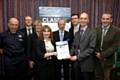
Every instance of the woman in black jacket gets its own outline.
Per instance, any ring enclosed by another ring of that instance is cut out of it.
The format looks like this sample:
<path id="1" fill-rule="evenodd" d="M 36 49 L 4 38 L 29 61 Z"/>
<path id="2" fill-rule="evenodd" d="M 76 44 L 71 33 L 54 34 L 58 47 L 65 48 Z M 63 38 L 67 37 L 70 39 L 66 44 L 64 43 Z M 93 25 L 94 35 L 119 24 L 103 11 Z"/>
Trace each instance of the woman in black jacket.
<path id="1" fill-rule="evenodd" d="M 50 80 L 48 79 L 52 80 L 55 80 L 55 65 L 54 65 L 56 61 L 56 55 L 54 43 L 52 35 L 52 32 L 49 26 L 46 25 L 41 28 L 42 29 L 42 33 L 39 28 L 39 27 L 41 27 L 36 25 L 35 27 L 36 33 L 32 35 L 31 40 L 33 44 L 32 45 L 32 49 L 31 47 L 32 51 L 32 59 L 34 63 L 34 68 L 33 66 L 35 74 L 34 76 L 34 80 Z"/>

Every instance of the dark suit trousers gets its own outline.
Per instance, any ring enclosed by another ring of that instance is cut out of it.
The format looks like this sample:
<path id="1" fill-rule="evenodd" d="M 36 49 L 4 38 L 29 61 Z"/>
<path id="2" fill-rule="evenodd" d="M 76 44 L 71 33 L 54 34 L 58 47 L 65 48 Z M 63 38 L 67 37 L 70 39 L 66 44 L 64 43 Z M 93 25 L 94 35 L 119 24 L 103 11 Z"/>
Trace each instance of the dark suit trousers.
<path id="1" fill-rule="evenodd" d="M 98 80 L 104 80 L 104 74 L 103 69 L 100 63 L 101 62 L 96 62 L 95 65 L 95 79 Z"/>
<path id="2" fill-rule="evenodd" d="M 112 66 L 107 67 L 106 65 L 106 67 L 101 65 L 101 63 L 97 62 L 99 63 L 95 63 L 97 64 L 95 70 L 95 74 L 96 80 L 110 80 L 110 73 L 113 68 L 112 67 Z"/>
<path id="3" fill-rule="evenodd" d="M 20 62 L 15 64 L 14 65 L 8 57 L 5 57 L 5 80 L 28 80 L 28 68 L 27 70 L 28 66 L 27 68 L 27 62 L 25 61 Z"/>
<path id="4" fill-rule="evenodd" d="M 75 80 L 95 80 L 94 72 L 81 72 L 81 69 L 80 64 L 76 63 L 75 63 L 74 67 L 75 73 Z M 88 66 L 89 66 L 89 65 L 88 64 Z"/>
<path id="5" fill-rule="evenodd" d="M 70 70 L 70 76 L 71 80 L 75 80 L 75 74 L 74 65 L 74 61 L 71 61 L 70 64 L 71 65 Z"/>
<path id="6" fill-rule="evenodd" d="M 70 74 L 69 71 L 69 65 L 70 61 L 68 60 L 57 60 L 56 65 L 56 80 L 61 80 L 61 76 L 62 78 L 63 76 L 64 80 L 70 80 L 69 77 L 70 79 L 69 74 Z M 61 71 L 62 70 L 64 71 Z"/>
<path id="7" fill-rule="evenodd" d="M 70 61 L 68 60 L 62 60 L 63 62 L 62 61 L 63 67 L 64 79 L 65 80 L 69 80 L 69 73 L 70 75 L 69 71 L 69 67 Z"/>

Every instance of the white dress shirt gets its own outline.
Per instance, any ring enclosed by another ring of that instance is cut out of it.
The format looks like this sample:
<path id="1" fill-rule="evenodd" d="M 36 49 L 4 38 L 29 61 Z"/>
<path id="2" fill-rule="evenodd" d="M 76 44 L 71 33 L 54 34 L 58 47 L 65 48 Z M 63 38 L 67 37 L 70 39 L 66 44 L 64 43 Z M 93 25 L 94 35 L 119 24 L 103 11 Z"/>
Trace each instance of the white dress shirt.
<path id="1" fill-rule="evenodd" d="M 32 28 L 32 26 L 28 27 L 26 27 L 27 31 L 27 34 L 28 36 L 33 33 Z"/>
<path id="2" fill-rule="evenodd" d="M 54 52 L 54 47 L 52 43 L 51 44 L 51 40 L 44 40 L 45 44 L 46 51 L 49 52 Z"/>
<path id="3" fill-rule="evenodd" d="M 73 26 L 74 28 L 74 36 L 75 34 L 75 33 L 79 31 L 79 24 L 75 26 Z"/>

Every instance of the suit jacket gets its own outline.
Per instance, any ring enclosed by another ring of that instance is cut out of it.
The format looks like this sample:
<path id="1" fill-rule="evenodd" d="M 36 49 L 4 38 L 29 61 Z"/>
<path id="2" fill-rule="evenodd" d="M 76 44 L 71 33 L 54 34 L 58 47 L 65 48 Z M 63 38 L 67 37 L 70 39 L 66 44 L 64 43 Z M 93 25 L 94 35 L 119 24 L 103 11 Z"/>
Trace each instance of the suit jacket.
<path id="1" fill-rule="evenodd" d="M 44 56 L 46 52 L 45 46 L 45 42 L 43 40 L 39 39 L 36 33 L 35 33 L 31 35 L 30 36 L 30 44 L 31 42 L 30 49 L 30 56 L 29 54 L 30 59 L 38 63 L 41 63 L 46 62 L 46 58 L 45 60 Z M 54 48 L 55 48 L 55 43 L 52 41 L 51 43 L 53 44 Z M 52 56 L 52 59 L 56 59 L 56 57 L 54 56 Z M 55 49 L 55 50 L 56 50 L 57 49 Z"/>
<path id="2" fill-rule="evenodd" d="M 7 61 L 7 59 L 14 64 L 16 64 L 22 61 L 26 60 L 26 55 L 25 42 L 26 38 L 25 40 L 25 35 L 21 32 L 19 30 L 15 33 L 11 33 L 10 30 L 8 30 L 6 31 L 1 33 L 1 40 L 2 38 L 1 42 L 2 40 L 1 45 L 2 50 L 3 48 L 3 53 L 6 58 Z"/>
<path id="3" fill-rule="evenodd" d="M 30 40 L 30 36 L 31 35 L 27 36 L 27 31 L 26 27 L 23 28 L 19 30 L 23 33 L 24 33 L 26 39 L 25 44 L 26 50 L 28 52 L 26 52 L 29 59 L 30 53 L 30 47 L 31 43 Z M 34 32 L 32 34 L 36 33 L 35 32 L 34 28 L 32 28 L 32 32 Z"/>
<path id="4" fill-rule="evenodd" d="M 71 23 L 71 28 L 69 29 L 70 39 L 71 37 L 71 42 L 73 42 L 74 36 L 74 27 Z"/>
<path id="5" fill-rule="evenodd" d="M 30 41 L 29 42 L 31 43 L 29 49 L 30 47 L 30 53 L 29 58 L 34 61 L 36 62 L 41 61 L 44 59 L 44 54 L 46 53 L 44 41 L 40 40 L 35 32 L 34 34 L 30 35 Z"/>
<path id="6" fill-rule="evenodd" d="M 72 23 L 71 24 L 71 28 L 69 30 L 70 40 L 71 45 L 72 44 L 74 39 L 74 27 Z"/>
<path id="7" fill-rule="evenodd" d="M 102 31 L 102 27 L 100 27 L 96 28 L 97 34 L 96 49 L 97 52 L 101 52 L 102 60 L 102 64 L 103 62 L 105 66 L 112 66 L 114 63 L 114 59 L 115 61 L 114 56 L 115 52 L 118 42 L 120 33 L 119 32 L 118 28 L 115 27 L 111 25 L 106 34 L 104 38 L 102 48 L 102 52 L 100 49 L 101 41 Z"/>
<path id="8" fill-rule="evenodd" d="M 31 58 L 34 62 L 35 63 L 34 66 L 35 76 L 37 74 L 36 80 L 38 77 L 38 79 L 43 80 L 49 80 L 51 77 L 51 80 L 56 80 L 54 79 L 55 75 L 55 72 L 54 74 L 55 67 L 54 66 L 56 61 L 56 57 L 54 56 L 50 56 L 53 58 L 48 60 L 45 58 L 44 57 L 44 56 L 46 52 L 45 46 L 45 42 L 38 37 L 36 33 L 35 33 L 31 35 L 30 34 L 31 40 L 31 44 L 32 42 L 31 49 L 31 57 L 30 55 Z M 46 72 L 47 69 L 48 72 Z"/>
<path id="9" fill-rule="evenodd" d="M 96 42 L 96 36 L 95 31 L 91 29 L 88 27 L 84 33 L 82 40 L 80 38 L 80 31 L 75 34 L 74 42 L 73 42 L 72 46 L 71 53 L 75 53 L 73 54 L 76 55 L 78 59 L 79 60 L 75 62 L 79 64 L 77 65 L 81 67 L 81 71 L 84 72 L 90 72 L 94 70 L 94 66 L 93 61 L 94 61 L 93 58 L 94 50 Z"/>
<path id="10" fill-rule="evenodd" d="M 27 39 L 27 30 L 25 26 L 24 28 L 20 29 L 21 33 L 22 31 L 26 36 Z M 35 33 L 34 27 L 33 29 L 32 27 L 32 32 Z"/>
<path id="11" fill-rule="evenodd" d="M 69 48 L 71 44 L 70 41 L 70 37 L 69 33 L 70 32 L 64 31 L 64 36 L 63 41 L 68 41 L 69 46 Z M 53 32 L 53 38 L 55 42 L 60 41 L 59 33 L 59 29 L 58 31 Z"/>

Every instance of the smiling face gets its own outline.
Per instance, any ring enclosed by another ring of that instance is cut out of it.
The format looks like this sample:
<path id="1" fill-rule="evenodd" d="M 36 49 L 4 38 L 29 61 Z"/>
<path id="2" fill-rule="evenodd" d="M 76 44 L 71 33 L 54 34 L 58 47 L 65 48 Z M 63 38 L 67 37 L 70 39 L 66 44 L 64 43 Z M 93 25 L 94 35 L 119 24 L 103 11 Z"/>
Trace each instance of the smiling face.
<path id="1" fill-rule="evenodd" d="M 17 31 L 19 27 L 19 23 L 18 19 L 14 18 L 10 18 L 8 26 L 9 26 L 10 32 L 16 32 Z"/>
<path id="2" fill-rule="evenodd" d="M 52 34 L 52 32 L 49 26 L 45 25 L 44 27 L 43 25 L 43 38 L 46 39 L 47 39 L 51 38 Z"/>
<path id="3" fill-rule="evenodd" d="M 35 24 L 35 28 L 36 32 L 42 32 L 42 25 L 40 24 L 36 25 Z"/>
<path id="4" fill-rule="evenodd" d="M 30 16 L 26 16 L 25 19 L 25 25 L 28 26 L 28 27 L 32 25 L 32 18 Z"/>
<path id="5" fill-rule="evenodd" d="M 79 23 L 79 19 L 78 15 L 74 15 L 71 17 L 71 21 L 74 26 L 78 25 Z"/>
<path id="6" fill-rule="evenodd" d="M 112 22 L 112 15 L 110 14 L 104 13 L 106 14 L 103 14 L 101 19 L 102 25 L 103 26 L 109 26 Z"/>
<path id="7" fill-rule="evenodd" d="M 50 36 L 50 31 L 47 29 L 46 28 L 43 32 L 43 37 L 45 38 L 49 38 Z"/>
<path id="8" fill-rule="evenodd" d="M 66 21 L 62 19 L 58 21 L 58 25 L 59 29 L 63 31 L 65 27 L 66 22 L 64 22 Z"/>
<path id="9" fill-rule="evenodd" d="M 79 21 L 82 28 L 83 27 L 87 25 L 88 25 L 89 21 L 89 18 L 87 13 L 81 13 L 79 17 Z"/>
<path id="10" fill-rule="evenodd" d="M 36 32 L 42 32 L 42 24 L 40 20 L 35 20 L 34 25 L 34 29 L 35 27 Z"/>

